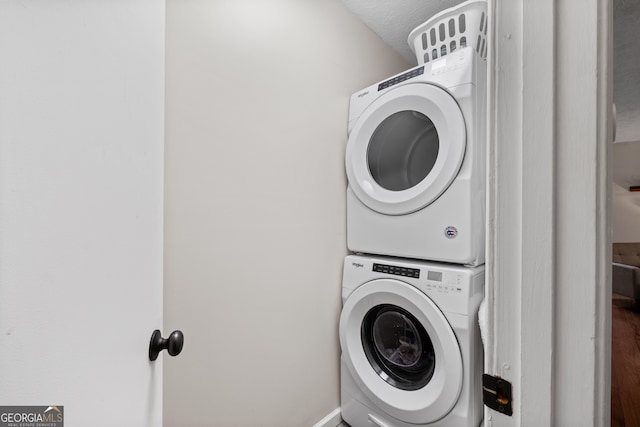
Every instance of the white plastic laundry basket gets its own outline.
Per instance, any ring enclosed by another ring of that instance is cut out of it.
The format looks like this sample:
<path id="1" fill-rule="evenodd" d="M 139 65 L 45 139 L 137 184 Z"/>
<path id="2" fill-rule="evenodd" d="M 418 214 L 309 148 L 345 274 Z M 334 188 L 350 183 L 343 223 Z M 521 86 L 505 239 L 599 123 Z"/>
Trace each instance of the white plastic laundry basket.
<path id="1" fill-rule="evenodd" d="M 473 47 L 477 54 L 486 60 L 487 48 L 486 38 L 488 25 L 487 4 L 486 0 L 470 0 L 436 14 L 426 22 L 417 27 L 409 34 L 408 41 L 411 48 L 415 53 L 419 65 L 446 55 L 454 50 L 468 46 Z"/>

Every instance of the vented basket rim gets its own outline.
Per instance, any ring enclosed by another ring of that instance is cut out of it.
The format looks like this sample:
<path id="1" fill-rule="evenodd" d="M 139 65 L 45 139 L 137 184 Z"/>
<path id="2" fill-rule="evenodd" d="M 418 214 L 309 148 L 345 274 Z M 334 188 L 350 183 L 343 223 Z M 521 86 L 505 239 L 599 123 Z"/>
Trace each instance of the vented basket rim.
<path id="1" fill-rule="evenodd" d="M 416 52 L 414 44 L 414 39 L 432 27 L 435 22 L 439 22 L 445 17 L 452 15 L 457 15 L 466 11 L 471 10 L 478 9 L 478 6 L 482 7 L 482 11 L 487 11 L 487 0 L 469 0 L 437 13 L 425 22 L 419 25 L 410 32 L 408 38 L 408 43 L 410 48 L 415 55 Z"/>

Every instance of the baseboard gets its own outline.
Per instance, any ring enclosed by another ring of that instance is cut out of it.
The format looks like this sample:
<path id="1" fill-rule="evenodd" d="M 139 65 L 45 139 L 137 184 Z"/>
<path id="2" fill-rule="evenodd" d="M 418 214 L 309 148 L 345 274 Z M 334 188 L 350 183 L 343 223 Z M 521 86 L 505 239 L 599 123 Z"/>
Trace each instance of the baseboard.
<path id="1" fill-rule="evenodd" d="M 313 426 L 314 427 L 337 427 L 342 421 L 340 407 L 338 407 Z"/>

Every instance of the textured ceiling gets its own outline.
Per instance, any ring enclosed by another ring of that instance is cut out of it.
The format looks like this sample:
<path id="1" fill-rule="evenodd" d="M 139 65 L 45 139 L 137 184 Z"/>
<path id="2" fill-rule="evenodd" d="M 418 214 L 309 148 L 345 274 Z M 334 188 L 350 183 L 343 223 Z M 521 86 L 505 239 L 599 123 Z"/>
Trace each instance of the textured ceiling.
<path id="1" fill-rule="evenodd" d="M 452 6 L 462 3 L 462 0 L 342 0 L 346 7 L 385 41 L 390 46 L 399 53 L 412 65 L 416 65 L 417 61 L 407 42 L 407 37 L 411 31 L 437 13 Z"/>
<path id="2" fill-rule="evenodd" d="M 614 0 L 614 101 L 617 107 L 617 127 L 616 142 L 640 141 L 640 42 L 638 42 L 638 29 L 640 29 L 640 0 Z M 433 15 L 449 7 L 459 4 L 461 0 L 342 0 L 346 7 L 383 39 L 389 45 L 398 52 L 412 65 L 417 64 L 415 57 L 408 45 L 407 38 L 412 29 L 429 19 Z"/>

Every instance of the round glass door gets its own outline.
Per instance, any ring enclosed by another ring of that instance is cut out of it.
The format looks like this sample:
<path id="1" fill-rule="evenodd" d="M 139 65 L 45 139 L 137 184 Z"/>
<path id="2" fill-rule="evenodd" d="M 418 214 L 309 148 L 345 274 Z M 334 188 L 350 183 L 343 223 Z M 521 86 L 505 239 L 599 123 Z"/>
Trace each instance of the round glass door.
<path id="1" fill-rule="evenodd" d="M 360 391 L 377 406 L 390 415 L 404 422 L 420 425 L 428 424 L 442 418 L 455 404 L 462 388 L 463 378 L 462 353 L 453 329 L 444 314 L 428 296 L 415 287 L 396 279 L 375 279 L 356 288 L 345 300 L 340 319 L 339 332 L 343 364 Z"/>
<path id="2" fill-rule="evenodd" d="M 431 171 L 436 162 L 439 149 L 439 140 L 437 131 L 432 121 L 425 115 L 417 111 L 400 111 L 384 119 L 376 129 L 370 139 L 367 156 L 370 173 L 374 180 L 382 187 L 391 191 L 401 191 L 413 187 L 422 181 Z"/>
<path id="3" fill-rule="evenodd" d="M 427 332 L 417 319 L 404 309 L 391 305 L 380 305 L 371 309 L 364 317 L 361 333 L 364 350 L 370 364 L 382 379 L 393 386 L 403 390 L 417 390 L 427 385 L 433 375 L 435 367 L 435 354 L 432 342 Z"/>
<path id="4" fill-rule="evenodd" d="M 466 147 L 466 127 L 462 112 L 455 99 L 443 89 L 431 84 L 415 83 L 395 88 L 377 98 L 360 115 L 350 133 L 346 151 L 345 162 L 349 185 L 358 199 L 372 210 L 388 215 L 402 215 L 414 212 L 425 207 L 437 199 L 452 183 L 461 167 Z"/>

